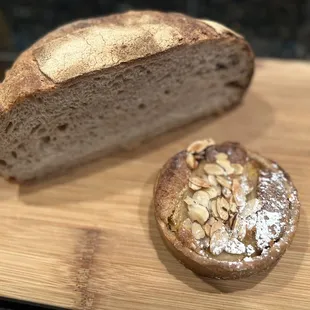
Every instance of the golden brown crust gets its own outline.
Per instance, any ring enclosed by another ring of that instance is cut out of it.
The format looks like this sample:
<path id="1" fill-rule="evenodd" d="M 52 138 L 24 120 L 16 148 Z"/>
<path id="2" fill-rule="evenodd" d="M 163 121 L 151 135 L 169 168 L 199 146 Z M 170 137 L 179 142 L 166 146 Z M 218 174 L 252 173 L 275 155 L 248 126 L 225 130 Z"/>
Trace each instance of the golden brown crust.
<path id="1" fill-rule="evenodd" d="M 238 40 L 248 52 L 253 60 L 253 54 L 246 41 L 227 29 L 219 26 L 215 22 L 208 23 L 177 13 L 164 13 L 152 11 L 132 11 L 122 14 L 116 14 L 111 16 L 78 21 L 64 26 L 52 31 L 19 56 L 11 69 L 7 72 L 5 80 L 0 87 L 0 101 L 1 111 L 7 111 L 16 103 L 22 101 L 25 97 L 34 95 L 55 88 L 72 79 L 92 72 L 99 69 L 112 67 L 121 63 L 145 57 L 177 47 L 192 44 L 206 40 L 219 40 L 226 39 L 232 42 Z M 66 50 L 70 50 L 74 45 L 79 53 L 84 46 L 89 46 L 88 40 L 109 33 L 109 30 L 116 30 L 115 35 L 118 40 L 114 42 L 114 38 L 103 38 L 104 43 L 94 39 L 95 47 L 90 46 L 85 55 L 84 65 L 77 59 L 71 56 L 65 65 L 61 58 L 67 56 Z M 126 34 L 130 29 L 134 30 L 131 34 L 141 41 L 129 46 L 126 52 L 122 52 L 123 43 L 119 41 L 120 36 L 127 37 L 121 34 Z M 154 39 L 154 34 L 160 28 L 166 40 Z M 112 54 L 103 54 L 101 58 L 92 58 L 103 48 Z"/>
<path id="2" fill-rule="evenodd" d="M 186 156 L 186 151 L 183 151 L 171 158 L 165 165 L 161 171 L 154 187 L 154 201 L 155 217 L 161 234 L 168 247 L 179 261 L 194 272 L 200 275 L 212 278 L 223 279 L 234 279 L 247 277 L 272 268 L 285 252 L 291 243 L 296 231 L 299 218 L 300 204 L 297 196 L 297 192 L 288 174 L 281 168 L 277 164 L 277 169 L 283 172 L 289 184 L 290 189 L 293 194 L 290 203 L 287 225 L 281 238 L 269 248 L 263 251 L 261 255 L 242 260 L 243 261 L 230 262 L 200 255 L 183 245 L 176 237 L 175 233 L 169 229 L 168 220 L 178 202 L 180 194 L 187 186 L 190 174 L 190 171 L 185 162 Z M 247 150 L 248 154 L 265 163 L 266 159 L 256 153 L 251 152 Z M 276 163 L 271 161 L 267 161 L 271 166 Z"/>
<path id="3" fill-rule="evenodd" d="M 171 214 L 175 207 L 178 201 L 177 197 L 177 193 L 181 192 L 188 183 L 188 179 L 190 175 L 190 171 L 185 162 L 186 152 L 184 151 L 179 153 L 168 161 L 165 165 L 161 170 L 157 179 L 155 187 L 154 196 L 154 200 L 157 204 L 157 208 L 155 209 L 156 215 L 159 218 L 166 224 L 168 224 L 168 218 Z"/>

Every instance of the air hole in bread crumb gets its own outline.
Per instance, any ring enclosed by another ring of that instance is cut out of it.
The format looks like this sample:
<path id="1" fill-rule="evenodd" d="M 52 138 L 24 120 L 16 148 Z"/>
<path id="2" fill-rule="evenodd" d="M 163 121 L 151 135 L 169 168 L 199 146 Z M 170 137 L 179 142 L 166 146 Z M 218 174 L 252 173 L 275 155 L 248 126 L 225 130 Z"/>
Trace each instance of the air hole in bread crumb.
<path id="1" fill-rule="evenodd" d="M 46 137 L 42 137 L 41 140 L 43 143 L 48 144 L 50 141 L 50 136 L 44 136 Z"/>
<path id="2" fill-rule="evenodd" d="M 221 63 L 217 63 L 216 66 L 216 70 L 220 70 L 227 69 L 227 66 L 226 65 Z"/>
<path id="3" fill-rule="evenodd" d="M 170 94 L 171 91 L 168 89 L 167 89 L 163 92 L 167 95 Z"/>
<path id="4" fill-rule="evenodd" d="M 38 130 L 38 134 L 40 135 L 46 132 L 46 128 L 43 127 Z"/>
<path id="5" fill-rule="evenodd" d="M 199 69 L 196 73 L 196 75 L 201 76 L 205 73 L 204 72 L 203 69 Z"/>
<path id="6" fill-rule="evenodd" d="M 24 144 L 22 143 L 19 145 L 18 145 L 17 149 L 21 151 L 25 151 L 26 150 Z"/>
<path id="7" fill-rule="evenodd" d="M 12 151 L 11 154 L 13 158 L 17 158 L 17 153 L 14 151 Z"/>
<path id="8" fill-rule="evenodd" d="M 5 133 L 8 133 L 11 129 L 13 125 L 12 121 L 11 123 L 10 121 L 5 130 Z"/>
<path id="9" fill-rule="evenodd" d="M 140 103 L 142 104 L 139 104 L 138 108 L 141 110 L 142 110 L 146 108 L 146 105 L 144 103 Z"/>
<path id="10" fill-rule="evenodd" d="M 34 134 L 41 125 L 42 124 L 39 124 L 35 126 L 31 129 L 31 134 Z"/>
<path id="11" fill-rule="evenodd" d="M 230 87 L 239 88 L 243 89 L 244 87 L 237 81 L 233 81 L 225 83 L 225 86 Z"/>
<path id="12" fill-rule="evenodd" d="M 94 77 L 94 79 L 95 81 L 100 80 L 101 80 L 101 79 L 100 75 L 99 77 Z"/>
<path id="13" fill-rule="evenodd" d="M 63 131 L 65 131 L 67 129 L 68 125 L 69 124 L 61 124 L 63 125 L 59 125 L 57 126 L 58 130 Z"/>
<path id="14" fill-rule="evenodd" d="M 103 115 L 99 115 L 98 117 L 101 121 L 102 119 L 103 121 L 104 117 Z"/>
<path id="15" fill-rule="evenodd" d="M 148 73 L 146 74 L 151 74 L 151 72 L 148 68 L 146 72 Z"/>
<path id="16" fill-rule="evenodd" d="M 7 164 L 5 160 L 0 159 L 0 166 L 5 167 L 3 166 L 7 166 Z"/>
<path id="17" fill-rule="evenodd" d="M 237 54 L 233 54 L 229 56 L 229 58 L 231 65 L 232 65 L 234 66 L 239 64 L 240 62 L 240 60 Z"/>

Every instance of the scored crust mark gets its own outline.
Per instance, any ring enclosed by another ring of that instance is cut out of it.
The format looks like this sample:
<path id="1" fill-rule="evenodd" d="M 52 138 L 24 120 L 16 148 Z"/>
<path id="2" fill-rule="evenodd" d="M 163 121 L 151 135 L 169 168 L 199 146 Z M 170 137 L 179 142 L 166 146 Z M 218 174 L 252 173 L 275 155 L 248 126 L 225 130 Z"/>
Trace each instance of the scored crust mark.
<path id="1" fill-rule="evenodd" d="M 62 36 L 58 36 L 35 49 L 33 53 L 34 58 L 42 72 L 55 83 L 60 83 L 81 75 L 103 69 L 108 68 L 140 58 L 156 54 L 181 45 L 194 41 L 201 41 L 232 34 L 241 40 L 243 37 L 228 28 L 218 23 L 211 21 L 203 20 L 203 24 L 196 20 L 188 17 L 184 18 L 182 14 L 168 13 L 159 15 L 157 12 L 149 12 L 147 11 L 140 15 L 135 12 L 124 13 L 122 21 L 117 14 L 106 18 L 106 22 L 100 22 L 100 19 L 85 23 L 81 22 L 72 28 L 70 32 L 63 32 Z M 191 33 L 187 28 L 193 28 Z M 196 27 L 190 26 L 193 22 Z"/>
<path id="2" fill-rule="evenodd" d="M 247 150 L 238 143 L 228 142 L 217 144 L 211 139 L 195 141 L 184 152 L 184 161 L 188 177 L 187 184 L 175 198 L 178 202 L 175 206 L 174 213 L 182 214 L 178 222 L 174 223 L 172 239 L 173 243 L 169 244 L 176 256 L 188 267 L 199 274 L 211 277 L 231 279 L 248 276 L 272 267 L 283 254 L 294 236 L 299 215 L 299 203 L 296 190 L 287 174 L 275 163 Z M 167 227 L 160 226 L 164 233 Z"/>
<path id="3" fill-rule="evenodd" d="M 74 34 L 69 34 L 46 43 L 44 46 L 34 50 L 33 54 L 42 72 L 56 83 L 60 83 L 78 76 L 98 70 L 111 67 L 116 65 L 150 55 L 151 50 L 153 55 L 168 49 L 172 46 L 176 46 L 180 44 L 181 35 L 176 29 L 166 25 L 147 25 L 135 26 L 126 28 L 126 35 L 124 35 L 125 30 L 124 27 L 101 27 L 95 26 L 78 30 Z M 147 48 L 145 45 L 147 41 Z"/>

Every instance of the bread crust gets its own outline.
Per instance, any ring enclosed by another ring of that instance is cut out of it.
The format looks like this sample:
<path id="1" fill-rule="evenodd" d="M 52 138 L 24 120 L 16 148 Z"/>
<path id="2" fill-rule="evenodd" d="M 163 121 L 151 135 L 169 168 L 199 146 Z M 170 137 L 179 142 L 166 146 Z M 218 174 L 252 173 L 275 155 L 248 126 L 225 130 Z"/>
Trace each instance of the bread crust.
<path id="1" fill-rule="evenodd" d="M 59 28 L 49 33 L 20 55 L 10 70 L 6 72 L 5 80 L 0 86 L 0 114 L 11 110 L 14 106 L 28 97 L 35 96 L 43 92 L 50 91 L 100 70 L 108 70 L 126 62 L 136 61 L 183 46 L 196 44 L 208 40 L 228 40 L 233 44 L 237 41 L 246 50 L 253 61 L 248 80 L 249 84 L 254 70 L 254 56 L 247 42 L 239 35 L 225 27 L 214 22 L 202 21 L 177 13 L 165 13 L 153 11 L 130 11 L 126 13 L 77 21 Z M 128 41 L 119 39 L 125 37 L 131 30 L 137 41 L 130 45 L 131 36 Z M 69 52 L 76 47 L 79 55 L 83 57 L 84 61 Z M 159 29 L 164 40 L 153 38 Z M 98 58 L 93 58 L 102 48 L 104 53 Z M 97 40 L 89 42 L 95 36 L 101 36 L 103 41 Z M 81 48 L 90 47 L 82 53 Z M 114 37 L 109 37 L 110 32 L 114 33 Z"/>
<path id="2" fill-rule="evenodd" d="M 162 237 L 168 247 L 177 259 L 188 268 L 199 275 L 211 278 L 222 279 L 236 279 L 250 276 L 272 268 L 279 260 L 291 243 L 296 231 L 299 218 L 300 204 L 297 196 L 297 192 L 289 176 L 283 169 L 278 166 L 279 170 L 283 172 L 293 192 L 296 193 L 296 199 L 290 202 L 289 217 L 287 225 L 282 237 L 267 250 L 262 252 L 261 256 L 256 256 L 249 260 L 244 260 L 237 262 L 220 261 L 213 258 L 200 255 L 183 245 L 176 237 L 175 233 L 168 229 L 168 219 L 176 206 L 180 198 L 180 194 L 184 191 L 187 186 L 191 172 L 186 163 L 186 151 L 182 151 L 174 156 L 164 165 L 159 174 L 154 187 L 154 198 L 153 202 L 156 220 Z M 248 151 L 249 154 L 259 160 L 266 161 L 263 157 L 255 153 Z M 270 165 L 275 163 L 267 160 Z"/>

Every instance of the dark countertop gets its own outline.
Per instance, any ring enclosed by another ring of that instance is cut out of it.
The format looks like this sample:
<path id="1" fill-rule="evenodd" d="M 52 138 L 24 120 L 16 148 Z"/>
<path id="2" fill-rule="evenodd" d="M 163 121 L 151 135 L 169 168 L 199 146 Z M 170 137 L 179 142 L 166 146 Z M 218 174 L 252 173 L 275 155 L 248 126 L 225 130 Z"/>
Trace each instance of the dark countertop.
<path id="1" fill-rule="evenodd" d="M 184 12 L 196 17 L 206 17 L 221 22 L 242 33 L 249 40 L 258 56 L 310 59 L 310 0 L 184 0 L 180 1 L 172 0 L 125 0 L 121 1 L 107 0 L 48 0 L 44 1 L 28 0 L 11 0 L 0 4 L 0 13 L 2 12 L 2 23 L 0 18 L 0 35 L 6 34 L 7 36 L 0 45 L 9 46 L 9 49 L 18 52 L 24 49 L 41 36 L 50 30 L 60 25 L 76 19 L 108 14 L 133 9 L 144 9 L 148 8 L 160 10 Z M 5 29 L 1 31 L 1 26 Z"/>
<path id="2" fill-rule="evenodd" d="M 24 301 L 20 301 L 12 299 L 5 298 L 1 298 L 1 295 L 0 298 L 0 310 L 15 310 L 19 309 L 24 310 L 45 310 L 43 309 L 50 310 L 67 310 L 62 308 L 49 306 L 48 305 L 36 304 Z"/>

